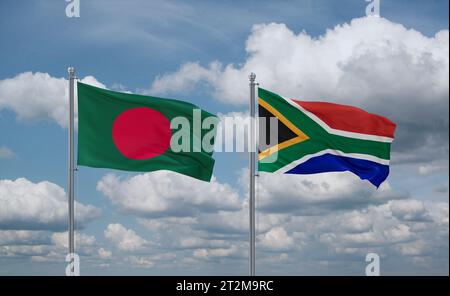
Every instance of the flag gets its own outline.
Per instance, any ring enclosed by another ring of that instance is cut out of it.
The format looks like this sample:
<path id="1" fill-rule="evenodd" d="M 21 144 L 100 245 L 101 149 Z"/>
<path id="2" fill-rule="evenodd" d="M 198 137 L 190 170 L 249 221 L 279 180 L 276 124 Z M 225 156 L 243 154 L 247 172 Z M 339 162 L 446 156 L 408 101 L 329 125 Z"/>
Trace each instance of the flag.
<path id="1" fill-rule="evenodd" d="M 387 118 L 367 112 L 355 107 L 331 103 L 319 102 L 310 102 L 287 99 L 259 87 L 258 92 L 258 105 L 259 117 L 266 119 L 260 123 L 259 161 L 258 165 L 259 171 L 291 174 L 310 174 L 339 171 L 350 171 L 362 179 L 367 180 L 377 187 L 386 179 L 389 173 L 390 149 L 394 136 L 396 125 Z M 278 118 L 278 138 L 271 142 L 270 137 L 273 130 L 270 125 L 270 117 Z"/>
<path id="2" fill-rule="evenodd" d="M 214 161 L 212 157 L 214 140 L 218 121 L 217 117 L 205 111 L 199 109 L 194 105 L 183 101 L 116 92 L 88 85 L 78 82 L 78 147 L 77 164 L 84 166 L 144 172 L 160 170 L 169 170 L 209 182 L 213 171 Z M 209 123 L 205 126 L 201 121 L 207 119 Z M 206 142 L 208 150 L 204 147 Z"/>

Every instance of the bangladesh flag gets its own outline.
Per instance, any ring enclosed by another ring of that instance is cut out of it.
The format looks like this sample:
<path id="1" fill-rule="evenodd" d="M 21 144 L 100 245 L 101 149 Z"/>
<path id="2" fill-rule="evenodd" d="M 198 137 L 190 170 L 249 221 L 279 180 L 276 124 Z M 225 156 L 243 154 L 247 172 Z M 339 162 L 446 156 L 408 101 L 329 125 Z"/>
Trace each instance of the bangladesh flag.
<path id="1" fill-rule="evenodd" d="M 160 170 L 170 170 L 202 180 L 209 181 L 212 175 L 214 161 L 212 157 L 217 124 L 218 120 L 216 116 L 200 109 L 194 105 L 183 101 L 116 92 L 95 87 L 78 82 L 78 151 L 77 164 L 84 166 L 144 172 Z"/>
<path id="2" fill-rule="evenodd" d="M 349 171 L 379 187 L 389 174 L 390 150 L 396 126 L 393 122 L 382 116 L 369 113 L 356 107 L 324 102 L 310 102 L 288 99 L 259 87 L 258 92 L 259 117 L 266 118 L 264 127 L 260 125 L 260 138 L 259 167 L 260 171 L 290 174 L 311 174 L 338 171 Z M 270 124 L 270 118 L 277 118 L 277 126 Z M 277 128 L 277 134 L 273 135 L 275 128 Z"/>

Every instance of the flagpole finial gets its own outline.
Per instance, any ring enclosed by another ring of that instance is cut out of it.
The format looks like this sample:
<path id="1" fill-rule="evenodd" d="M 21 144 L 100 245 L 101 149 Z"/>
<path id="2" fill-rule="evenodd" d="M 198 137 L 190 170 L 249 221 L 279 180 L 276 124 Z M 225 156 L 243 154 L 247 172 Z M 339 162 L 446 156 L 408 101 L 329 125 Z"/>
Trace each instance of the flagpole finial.
<path id="1" fill-rule="evenodd" d="M 75 74 L 75 68 L 73 67 L 68 67 L 68 72 L 70 76 L 74 76 Z"/>
<path id="2" fill-rule="evenodd" d="M 252 72 L 249 74 L 249 78 L 251 82 L 254 82 L 256 78 L 256 74 Z"/>

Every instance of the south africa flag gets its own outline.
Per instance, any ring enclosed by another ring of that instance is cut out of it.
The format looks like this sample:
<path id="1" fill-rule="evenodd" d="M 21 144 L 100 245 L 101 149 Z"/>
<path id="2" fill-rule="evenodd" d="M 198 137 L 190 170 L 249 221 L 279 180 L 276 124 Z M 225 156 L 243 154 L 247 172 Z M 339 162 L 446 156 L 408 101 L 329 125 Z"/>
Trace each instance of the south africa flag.
<path id="1" fill-rule="evenodd" d="M 259 171 L 292 174 L 311 174 L 338 171 L 349 171 L 370 182 L 377 187 L 386 179 L 389 173 L 390 149 L 394 136 L 396 125 L 387 118 L 369 113 L 359 108 L 331 103 L 319 102 L 310 102 L 287 99 L 259 87 L 258 92 L 259 117 L 267 119 L 260 122 L 266 126 L 260 126 L 259 161 Z M 271 135 L 274 131 L 270 124 L 270 117 L 278 118 L 278 131 L 276 140 L 271 142 Z"/>
<path id="2" fill-rule="evenodd" d="M 169 170 L 193 177 L 205 181 L 210 181 L 212 174 L 214 163 L 212 156 L 218 118 L 192 104 L 183 101 L 116 92 L 88 85 L 78 82 L 78 155 L 77 164 L 85 166 L 144 172 L 160 170 Z"/>

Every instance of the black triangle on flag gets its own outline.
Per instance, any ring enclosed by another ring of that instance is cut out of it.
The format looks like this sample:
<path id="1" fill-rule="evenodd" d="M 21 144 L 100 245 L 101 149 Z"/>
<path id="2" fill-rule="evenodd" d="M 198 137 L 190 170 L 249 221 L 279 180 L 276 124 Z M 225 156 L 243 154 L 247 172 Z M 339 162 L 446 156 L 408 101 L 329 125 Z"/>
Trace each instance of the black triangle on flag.
<path id="1" fill-rule="evenodd" d="M 258 109 L 260 121 L 260 125 L 259 146 L 260 151 L 263 151 L 271 147 L 292 139 L 298 136 L 281 121 L 277 119 L 277 124 L 278 132 L 274 131 L 274 127 L 270 123 L 270 118 L 276 118 L 276 116 L 266 109 L 261 105 L 258 105 Z M 277 133 L 277 139 L 274 144 L 271 140 L 271 133 Z"/>
<path id="2" fill-rule="evenodd" d="M 258 101 L 259 123 L 259 146 L 258 148 L 259 160 L 290 146 L 309 139 L 309 137 L 296 127 L 282 114 L 272 106 L 260 98 Z M 272 123 L 275 117 L 277 124 Z"/>

